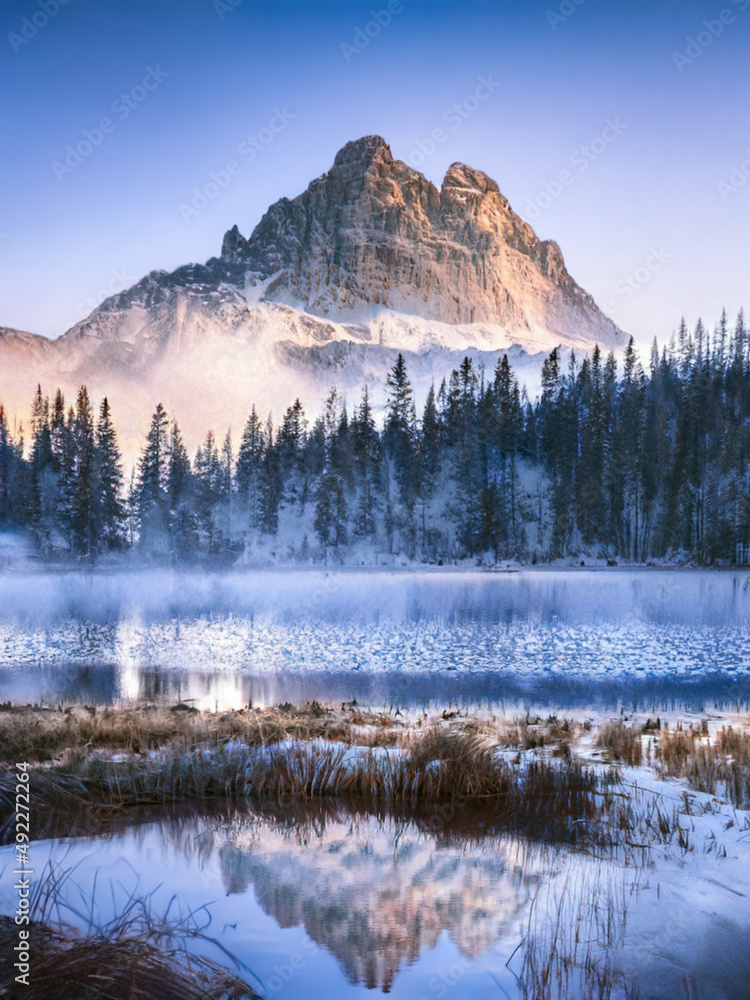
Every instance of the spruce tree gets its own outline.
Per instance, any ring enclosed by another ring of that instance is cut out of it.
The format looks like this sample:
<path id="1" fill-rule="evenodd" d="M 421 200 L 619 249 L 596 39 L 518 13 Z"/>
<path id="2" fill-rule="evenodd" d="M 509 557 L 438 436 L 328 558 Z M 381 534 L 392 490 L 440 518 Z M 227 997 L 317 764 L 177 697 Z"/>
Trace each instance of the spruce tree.
<path id="1" fill-rule="evenodd" d="M 73 441 L 72 446 L 72 481 L 69 485 L 70 491 L 70 528 L 73 552 L 91 559 L 95 553 L 98 541 L 95 511 L 95 459 L 96 443 L 93 411 L 86 387 L 82 386 L 77 396 L 75 413 L 72 426 Z"/>
<path id="2" fill-rule="evenodd" d="M 398 501 L 397 509 L 393 511 L 393 522 L 400 530 L 407 553 L 413 556 L 416 544 L 415 505 L 418 494 L 417 438 L 416 415 L 413 392 L 403 356 L 400 352 L 387 378 L 388 398 L 383 439 L 385 452 Z"/>
<path id="3" fill-rule="evenodd" d="M 170 469 L 169 418 L 163 406 L 160 402 L 154 412 L 144 448 L 139 458 L 136 489 L 140 539 L 142 547 L 156 552 L 169 550 L 169 473 Z"/>
<path id="4" fill-rule="evenodd" d="M 355 483 L 358 495 L 356 511 L 354 519 L 354 531 L 357 536 L 365 538 L 374 538 L 377 529 L 376 520 L 377 500 L 379 489 L 379 470 L 381 458 L 381 445 L 374 418 L 367 385 L 363 389 L 360 403 L 355 413 L 352 426 L 353 448 L 353 459 L 355 470 Z"/>
<path id="5" fill-rule="evenodd" d="M 104 550 L 117 548 L 122 544 L 124 511 L 121 495 L 123 480 L 122 462 L 108 400 L 105 396 L 100 405 L 96 434 L 93 476 L 93 516 L 98 548 Z"/>
<path id="6" fill-rule="evenodd" d="M 259 531 L 262 522 L 265 439 L 262 425 L 254 404 L 243 431 L 236 466 L 236 485 L 240 515 L 245 519 L 245 528 L 251 539 Z"/>

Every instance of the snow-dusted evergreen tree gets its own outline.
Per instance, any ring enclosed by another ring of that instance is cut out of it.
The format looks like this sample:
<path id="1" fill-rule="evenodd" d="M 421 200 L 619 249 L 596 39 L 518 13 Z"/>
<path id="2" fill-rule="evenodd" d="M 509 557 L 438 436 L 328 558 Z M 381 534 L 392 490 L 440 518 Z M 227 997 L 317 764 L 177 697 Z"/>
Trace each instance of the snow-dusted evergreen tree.
<path id="1" fill-rule="evenodd" d="M 289 449 L 289 442 L 272 444 L 274 437 L 273 421 L 269 414 L 266 424 L 264 435 L 268 444 L 265 450 L 263 461 L 263 474 L 261 482 L 261 516 L 260 527 L 263 534 L 277 534 L 279 522 L 279 511 L 284 494 L 284 486 L 285 476 L 293 474 L 297 460 L 297 450 L 300 434 L 296 438 L 296 443 L 293 449 Z M 301 406 L 298 400 L 294 407 L 300 412 Z M 282 452 L 286 454 L 282 462 Z"/>
<path id="2" fill-rule="evenodd" d="M 93 411 L 86 387 L 82 386 L 77 396 L 75 410 L 70 430 L 72 466 L 68 467 L 69 515 L 69 525 L 72 552 L 90 559 L 96 553 L 95 470 L 95 459 L 96 443 Z"/>
<path id="3" fill-rule="evenodd" d="M 345 545 L 348 539 L 348 509 L 344 471 L 347 457 L 344 442 L 348 434 L 348 424 L 337 391 L 334 387 L 328 397 L 321 423 L 324 440 L 324 465 L 316 486 L 315 496 L 314 529 L 325 552 L 330 548 L 337 549 Z"/>
<path id="4" fill-rule="evenodd" d="M 376 517 L 380 487 L 380 468 L 382 457 L 381 443 L 374 418 L 367 385 L 364 385 L 359 405 L 356 410 L 352 422 L 352 442 L 355 486 L 357 495 L 356 508 L 354 518 L 354 532 L 357 537 L 371 539 L 376 535 L 377 528 Z"/>
<path id="5" fill-rule="evenodd" d="M 139 459 L 136 486 L 136 499 L 140 541 L 144 549 L 160 553 L 168 551 L 170 450 L 169 419 L 163 404 L 159 403 L 154 412 L 144 448 Z"/>
<path id="6" fill-rule="evenodd" d="M 195 509 L 200 529 L 206 540 L 206 546 L 209 553 L 216 552 L 220 542 L 217 526 L 217 517 L 222 485 L 222 472 L 220 458 L 213 431 L 209 429 L 202 445 L 198 449 L 194 463 L 195 491 Z"/>
<path id="7" fill-rule="evenodd" d="M 38 386 L 32 406 L 31 435 L 32 439 L 27 499 L 30 527 L 39 547 L 43 553 L 48 553 L 51 547 L 56 525 L 57 475 L 55 469 L 55 457 L 53 453 L 48 398 L 42 395 L 41 386 Z"/>
<path id="8" fill-rule="evenodd" d="M 11 431 L 3 405 L 0 402 L 0 523 L 11 525 L 22 525 L 28 512 L 24 496 L 28 476 L 23 457 L 22 447 Z"/>
<path id="9" fill-rule="evenodd" d="M 177 421 L 173 419 L 170 426 L 167 484 L 168 525 L 170 542 L 171 559 L 188 559 L 198 550 L 197 520 L 194 508 L 195 500 L 194 479 L 188 454 Z"/>
<path id="10" fill-rule="evenodd" d="M 255 538 L 260 530 L 263 518 L 264 457 L 266 444 L 263 427 L 254 404 L 242 434 L 236 465 L 236 481 L 238 516 L 245 538 L 251 540 Z"/>
<path id="11" fill-rule="evenodd" d="M 399 354 L 387 377 L 388 398 L 383 436 L 384 449 L 389 471 L 388 496 L 393 526 L 398 528 L 403 546 L 409 555 L 414 555 L 416 550 L 416 529 L 415 508 L 419 487 L 417 455 L 417 426 L 414 396 L 403 355 Z"/>
<path id="12" fill-rule="evenodd" d="M 122 461 L 108 400 L 105 396 L 100 405 L 96 433 L 93 474 L 93 516 L 97 550 L 106 550 L 120 547 L 123 541 L 124 508 L 121 496 L 123 481 Z"/>

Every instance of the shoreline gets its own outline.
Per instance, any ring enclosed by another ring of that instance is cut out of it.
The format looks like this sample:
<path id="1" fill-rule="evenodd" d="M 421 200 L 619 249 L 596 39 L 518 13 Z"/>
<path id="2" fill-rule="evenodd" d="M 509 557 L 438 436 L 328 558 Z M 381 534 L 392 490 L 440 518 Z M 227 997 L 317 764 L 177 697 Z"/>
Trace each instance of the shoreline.
<path id="1" fill-rule="evenodd" d="M 247 565 L 240 563 L 223 566 L 191 564 L 172 564 L 116 562 L 92 565 L 46 563 L 42 565 L 33 562 L 0 567 L 0 579 L 8 575 L 72 575 L 79 576 L 134 575 L 140 573 L 164 573 L 210 577 L 235 575 L 246 576 L 265 573 L 283 575 L 316 574 L 328 577 L 339 575 L 411 575 L 504 577 L 520 575 L 561 574 L 616 574 L 632 573 L 655 574 L 674 573 L 725 574 L 734 573 L 747 576 L 750 581 L 750 565 L 704 566 L 693 564 L 675 564 L 661 565 L 618 562 L 617 566 L 547 563 L 476 566 L 458 564 L 439 566 L 433 564 L 361 566 L 347 564 L 332 566 L 321 564 L 304 565 L 296 564 L 269 564 Z"/>

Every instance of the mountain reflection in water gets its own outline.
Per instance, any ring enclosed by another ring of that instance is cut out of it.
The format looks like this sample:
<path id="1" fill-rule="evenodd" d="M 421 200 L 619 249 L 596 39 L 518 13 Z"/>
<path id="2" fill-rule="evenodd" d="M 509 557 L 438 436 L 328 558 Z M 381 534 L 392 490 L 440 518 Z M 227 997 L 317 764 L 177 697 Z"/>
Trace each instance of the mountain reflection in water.
<path id="1" fill-rule="evenodd" d="M 462 957 L 476 959 L 509 931 L 522 908 L 528 903 L 535 878 L 528 872 L 527 847 L 514 838 L 493 839 L 472 847 L 460 842 L 439 842 L 409 823 L 369 818 L 330 819 L 314 828 L 296 830 L 264 824 L 246 832 L 230 834 L 218 851 L 228 893 L 242 893 L 252 888 L 262 907 L 282 928 L 303 925 L 312 940 L 335 955 L 351 982 L 389 990 L 398 971 L 438 945 L 441 933 L 446 931 Z"/>
<path id="2" fill-rule="evenodd" d="M 281 996 L 283 1000 L 342 1000 L 385 992 L 401 1000 L 434 995 L 429 984 L 459 978 L 450 994 L 458 999 L 495 1000 L 500 982 L 508 997 L 519 997 L 517 981 L 505 965 L 522 936 L 535 886 L 559 854 L 552 848 L 530 844 L 515 836 L 466 837 L 459 833 L 436 833 L 408 820 L 354 814 L 334 809 L 285 810 L 277 806 L 199 817 L 187 815 L 133 826 L 100 838 L 39 841 L 32 844 L 37 872 L 50 860 L 72 874 L 59 885 L 55 910 L 67 923 L 84 929 L 90 913 L 100 926 L 126 907 L 132 896 L 147 897 L 150 913 L 170 912 L 170 920 L 197 913 L 225 951 L 205 940 L 189 937 L 187 947 L 226 966 L 228 951 L 253 972 L 247 978 L 265 996 Z M 6 882 L 0 890 L 0 913 L 11 907 Z M 294 955 L 300 956 L 299 972 L 282 979 Z M 10 861 L 10 848 L 0 848 L 0 871 Z"/>

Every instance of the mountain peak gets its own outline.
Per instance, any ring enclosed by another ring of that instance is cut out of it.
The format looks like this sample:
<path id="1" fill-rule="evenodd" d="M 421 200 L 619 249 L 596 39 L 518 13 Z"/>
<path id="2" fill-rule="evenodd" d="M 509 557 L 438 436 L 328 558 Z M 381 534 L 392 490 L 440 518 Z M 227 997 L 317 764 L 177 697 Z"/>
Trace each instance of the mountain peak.
<path id="1" fill-rule="evenodd" d="M 561 345 L 586 352 L 596 343 L 605 350 L 622 342 L 622 333 L 568 273 L 560 248 L 553 241 L 541 241 L 484 172 L 462 163 L 451 164 L 439 188 L 405 162 L 394 158 L 383 137 L 368 135 L 344 145 L 331 167 L 297 196 L 273 203 L 248 238 L 235 225 L 225 233 L 221 254 L 202 264 L 187 264 L 170 273 L 155 270 L 128 289 L 113 295 L 55 342 L 0 328 L 0 370 L 15 394 L 4 402 L 23 407 L 43 374 L 73 394 L 83 382 L 111 397 L 117 384 L 136 433 L 136 409 L 146 410 L 167 386 L 173 400 L 191 400 L 181 423 L 195 441 L 204 430 L 205 413 L 222 410 L 228 422 L 244 421 L 250 399 L 263 409 L 287 405 L 287 392 L 310 395 L 321 380 L 344 387 L 376 382 L 401 351 L 410 356 L 414 375 L 425 385 L 469 353 L 493 366 L 500 351 L 513 350 L 517 359 Z"/>
<path id="2" fill-rule="evenodd" d="M 483 172 L 459 162 L 455 162 L 448 168 L 443 183 L 443 188 L 459 188 L 472 190 L 484 194 L 490 192 L 499 193 L 499 188 L 496 182 Z"/>
<path id="3" fill-rule="evenodd" d="M 379 160 L 389 164 L 394 160 L 389 146 L 382 137 L 375 135 L 370 135 L 348 142 L 336 155 L 334 161 L 334 167 L 355 164 L 370 164 Z"/>
<path id="4" fill-rule="evenodd" d="M 270 282 L 262 294 L 265 301 L 283 304 L 327 320 L 345 323 L 371 323 L 384 311 L 455 325 L 485 325 L 495 331 L 489 338 L 518 338 L 517 343 L 554 344 L 575 339 L 576 346 L 597 342 L 608 347 L 617 341 L 619 331 L 568 273 L 558 246 L 540 241 L 530 226 L 514 212 L 495 181 L 480 170 L 459 162 L 451 164 L 439 190 L 421 173 L 394 157 L 382 136 L 369 135 L 347 143 L 336 155 L 332 168 L 294 199 L 284 198 L 272 205 L 246 241 L 235 228 L 226 235 L 221 260 L 230 282 L 245 274 Z"/>

